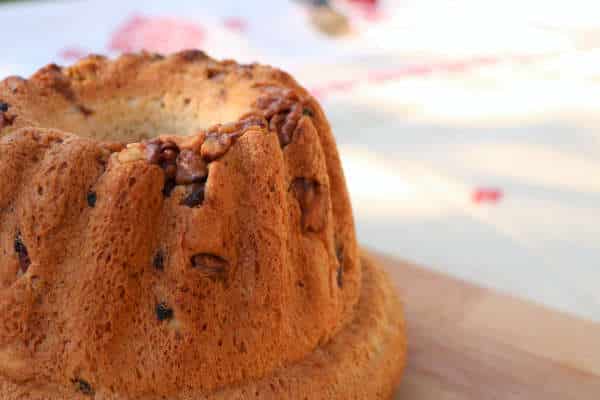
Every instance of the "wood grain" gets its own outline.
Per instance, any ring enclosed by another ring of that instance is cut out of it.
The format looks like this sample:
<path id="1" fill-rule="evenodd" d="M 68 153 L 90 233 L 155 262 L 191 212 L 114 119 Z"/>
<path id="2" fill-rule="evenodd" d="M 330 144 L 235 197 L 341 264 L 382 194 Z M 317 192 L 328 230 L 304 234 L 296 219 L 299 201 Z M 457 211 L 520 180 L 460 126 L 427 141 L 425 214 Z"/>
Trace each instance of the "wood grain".
<path id="1" fill-rule="evenodd" d="M 600 400 L 600 325 L 547 309 L 538 305 L 489 290 L 404 262 L 383 256 L 370 254 L 385 267 L 400 291 L 404 302 L 408 327 L 409 353 L 408 369 L 396 398 L 404 400 L 409 399 L 478 399 L 555 399 Z"/>

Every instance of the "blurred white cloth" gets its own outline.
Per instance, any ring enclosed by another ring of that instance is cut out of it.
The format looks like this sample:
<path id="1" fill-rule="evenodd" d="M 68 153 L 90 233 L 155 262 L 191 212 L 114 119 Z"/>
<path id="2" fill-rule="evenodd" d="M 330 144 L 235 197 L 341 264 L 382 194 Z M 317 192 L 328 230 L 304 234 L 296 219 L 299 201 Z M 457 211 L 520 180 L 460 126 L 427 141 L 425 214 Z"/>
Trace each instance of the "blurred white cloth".
<path id="1" fill-rule="evenodd" d="M 591 1 L 570 2 L 559 5 L 543 1 L 520 2 L 436 1 L 378 1 L 374 7 L 357 0 L 339 0 L 332 3 L 350 18 L 351 34 L 338 38 L 326 37 L 312 26 L 308 6 L 293 1 L 128 1 L 104 0 L 0 5 L 0 33 L 6 41 L 0 56 L 0 77 L 11 74 L 27 75 L 49 62 L 68 63 L 88 52 L 116 54 L 123 50 L 174 51 L 183 47 L 200 47 L 215 56 L 271 63 L 289 70 L 323 102 L 337 136 L 356 214 L 359 238 L 365 245 L 489 286 L 600 322 L 600 114 L 600 26 L 597 21 L 599 5 Z"/>

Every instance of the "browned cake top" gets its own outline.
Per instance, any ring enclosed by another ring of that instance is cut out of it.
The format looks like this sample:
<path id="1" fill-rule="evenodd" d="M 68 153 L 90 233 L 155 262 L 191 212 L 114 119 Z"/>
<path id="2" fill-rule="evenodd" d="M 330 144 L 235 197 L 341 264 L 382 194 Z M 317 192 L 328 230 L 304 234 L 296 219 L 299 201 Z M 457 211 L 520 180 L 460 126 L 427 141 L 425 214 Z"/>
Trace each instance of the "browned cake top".
<path id="1" fill-rule="evenodd" d="M 357 253 L 351 209 L 335 143 L 320 105 L 287 74 L 271 67 L 213 60 L 200 51 L 188 51 L 165 57 L 149 54 L 125 55 L 114 61 L 93 55 L 70 67 L 47 66 L 27 80 L 13 76 L 0 83 L 0 311 L 0 374 L 18 382 L 26 381 L 87 395 L 100 393 L 127 396 L 203 393 L 255 379 L 303 358 L 329 339 L 350 319 L 360 291 L 361 271 Z"/>

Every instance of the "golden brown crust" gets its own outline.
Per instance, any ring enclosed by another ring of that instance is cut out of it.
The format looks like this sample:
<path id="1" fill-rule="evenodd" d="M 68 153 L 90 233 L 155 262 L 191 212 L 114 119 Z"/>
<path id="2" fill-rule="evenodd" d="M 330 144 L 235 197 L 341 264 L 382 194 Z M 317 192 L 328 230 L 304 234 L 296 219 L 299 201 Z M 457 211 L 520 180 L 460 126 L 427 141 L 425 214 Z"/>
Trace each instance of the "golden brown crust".
<path id="1" fill-rule="evenodd" d="M 26 80 L 13 77 L 0 83 L 0 308 L 7 318 L 0 325 L 0 374 L 29 387 L 56 387 L 85 394 L 100 393 L 128 398 L 210 393 L 221 388 L 250 383 L 306 358 L 352 320 L 361 289 L 361 273 L 350 204 L 333 136 L 320 106 L 288 74 L 269 67 L 213 60 L 200 51 L 186 51 L 167 57 L 149 54 L 125 55 L 114 61 L 93 55 L 68 68 L 49 65 Z"/>
<path id="2" fill-rule="evenodd" d="M 363 258 L 362 263 L 364 270 L 362 292 L 353 317 L 332 340 L 316 349 L 300 361 L 281 369 L 262 379 L 206 395 L 186 393 L 166 398 L 170 400 L 203 400 L 286 399 L 320 399 L 324 400 L 341 399 L 391 399 L 405 367 L 407 347 L 402 309 L 395 290 L 381 269 L 369 259 Z M 90 397 L 71 393 L 59 388 L 25 388 L 0 378 L 0 392 L 8 394 L 7 400 L 26 398 L 30 400 L 47 400 L 54 399 L 83 400 Z M 104 400 L 130 400 L 134 399 L 102 393 Z M 159 400 L 150 395 L 143 400 Z"/>

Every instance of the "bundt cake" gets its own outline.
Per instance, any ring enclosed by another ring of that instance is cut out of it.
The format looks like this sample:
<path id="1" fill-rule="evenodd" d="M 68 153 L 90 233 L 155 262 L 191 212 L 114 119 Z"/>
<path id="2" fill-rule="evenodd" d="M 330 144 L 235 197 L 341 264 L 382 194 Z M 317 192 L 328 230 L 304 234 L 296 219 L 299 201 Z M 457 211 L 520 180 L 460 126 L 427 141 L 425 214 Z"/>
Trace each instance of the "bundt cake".
<path id="1" fill-rule="evenodd" d="M 196 400 L 201 399 L 388 399 L 404 368 L 406 348 L 402 310 L 394 291 L 380 268 L 358 253 L 351 208 L 334 139 L 321 107 L 290 75 L 271 67 L 213 60 L 201 51 L 184 51 L 168 57 L 145 53 L 124 55 L 114 61 L 91 55 L 71 67 L 46 66 L 28 79 L 8 77 L 0 85 L 0 399 Z"/>

